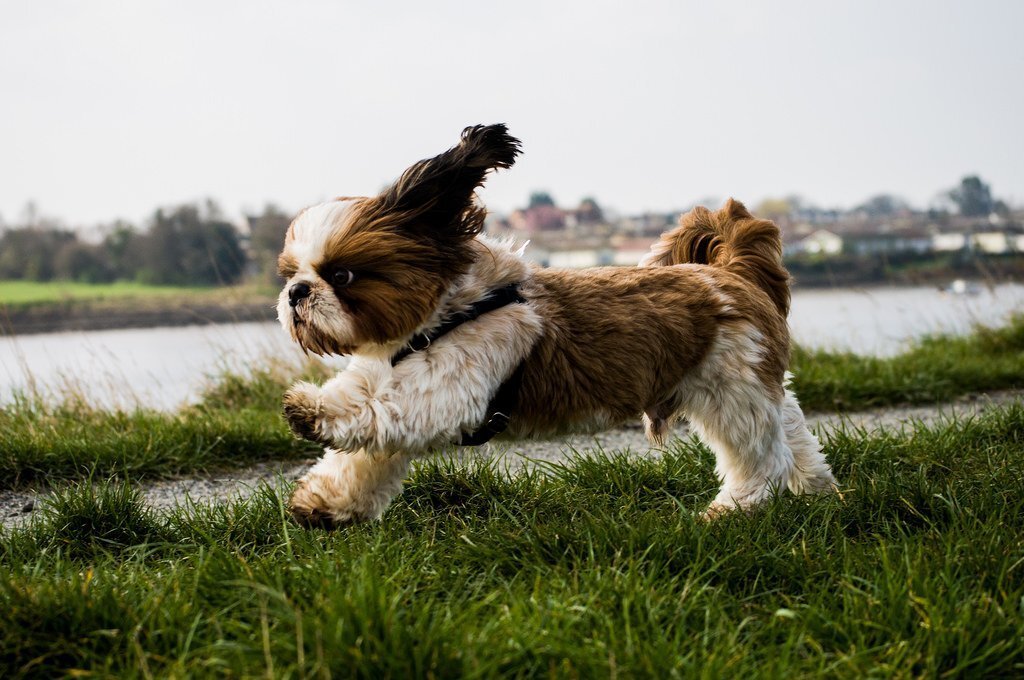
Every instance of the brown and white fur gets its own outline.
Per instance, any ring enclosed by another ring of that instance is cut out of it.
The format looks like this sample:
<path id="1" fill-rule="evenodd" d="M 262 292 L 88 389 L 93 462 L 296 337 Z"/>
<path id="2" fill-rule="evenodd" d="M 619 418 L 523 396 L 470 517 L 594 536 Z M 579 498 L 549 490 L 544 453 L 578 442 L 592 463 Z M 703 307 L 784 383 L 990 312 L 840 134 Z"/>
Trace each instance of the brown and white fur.
<path id="1" fill-rule="evenodd" d="M 306 209 L 291 223 L 279 264 L 286 282 L 278 307 L 281 324 L 307 351 L 352 355 L 348 367 L 322 386 L 299 382 L 285 395 L 285 416 L 296 433 L 327 446 L 325 456 L 300 480 L 291 500 L 293 515 L 305 525 L 333 526 L 378 518 L 399 491 L 411 459 L 459 441 L 460 434 L 478 429 L 499 386 L 523 363 L 522 381 L 507 437 L 520 438 L 595 431 L 643 418 L 651 442 L 662 443 L 674 421 L 684 416 L 715 453 L 722 488 L 706 513 L 709 517 L 732 508 L 751 508 L 775 492 L 813 493 L 831 490 L 835 480 L 792 392 L 787 389 L 789 277 L 782 265 L 779 229 L 769 221 L 754 219 L 741 203 L 730 200 L 716 213 L 700 207 L 683 216 L 678 227 L 662 236 L 638 268 L 540 269 L 525 262 L 511 244 L 481 236 L 485 213 L 473 195 L 491 169 L 511 167 L 520 147 L 502 125 L 467 127 L 457 147 L 415 164 L 377 197 L 339 199 Z M 525 303 L 507 305 L 466 323 L 392 366 L 389 359 L 416 334 L 430 330 L 494 290 L 518 281 Z"/>

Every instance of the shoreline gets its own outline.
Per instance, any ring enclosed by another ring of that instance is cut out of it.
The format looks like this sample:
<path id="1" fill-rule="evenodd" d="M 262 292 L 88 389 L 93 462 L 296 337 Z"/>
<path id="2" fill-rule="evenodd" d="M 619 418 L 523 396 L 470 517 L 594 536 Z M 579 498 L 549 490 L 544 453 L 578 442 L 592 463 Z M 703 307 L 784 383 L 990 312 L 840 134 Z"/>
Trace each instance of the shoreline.
<path id="1" fill-rule="evenodd" d="M 63 303 L 56 305 L 47 304 L 12 310 L 0 306 L 0 337 L 23 336 L 50 333 L 209 325 L 252 322 L 276 321 L 276 310 L 269 299 L 256 302 L 221 304 L 187 304 L 159 305 L 153 301 L 120 307 L 109 304 L 97 305 L 86 302 L 73 304 Z"/>

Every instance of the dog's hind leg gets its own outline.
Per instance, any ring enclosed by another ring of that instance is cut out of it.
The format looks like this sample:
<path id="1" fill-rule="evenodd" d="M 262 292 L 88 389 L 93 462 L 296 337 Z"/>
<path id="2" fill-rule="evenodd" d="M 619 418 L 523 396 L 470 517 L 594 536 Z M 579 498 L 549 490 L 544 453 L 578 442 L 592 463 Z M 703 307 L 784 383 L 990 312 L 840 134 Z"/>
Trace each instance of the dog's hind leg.
<path id="1" fill-rule="evenodd" d="M 785 394 L 781 383 L 782 367 L 768 363 L 773 357 L 763 352 L 759 333 L 749 325 L 740 324 L 724 329 L 715 346 L 701 366 L 680 385 L 681 405 L 694 430 L 716 455 L 716 472 L 723 486 L 707 511 L 707 517 L 735 508 L 751 508 L 775 493 L 789 488 L 796 474 L 796 463 L 786 434 L 784 414 Z"/>
<path id="2" fill-rule="evenodd" d="M 724 388 L 718 391 L 695 394 L 686 409 L 694 430 L 714 452 L 716 459 L 716 472 L 722 484 L 719 492 L 705 513 L 705 517 L 713 517 L 734 508 L 749 509 L 776 493 L 787 488 L 795 470 L 795 462 L 784 431 L 781 405 L 761 392 L 745 394 Z"/>
<path id="3" fill-rule="evenodd" d="M 781 398 L 766 395 L 759 385 L 726 381 L 715 388 L 694 393 L 686 408 L 694 429 L 716 455 L 716 472 L 723 485 L 705 514 L 711 518 L 734 508 L 751 508 L 774 493 L 788 490 L 796 494 L 819 493 L 834 490 L 835 481 L 816 437 L 807 428 L 803 414 L 792 392 L 786 390 Z"/>
<path id="4" fill-rule="evenodd" d="M 808 428 L 801 408 L 793 392 L 786 386 L 782 409 L 782 420 L 787 442 L 792 452 L 794 461 L 794 473 L 788 485 L 791 491 L 798 494 L 827 492 L 835 489 L 836 481 L 822 451 L 821 445 L 817 438 Z"/>
<path id="5" fill-rule="evenodd" d="M 378 519 L 400 491 L 412 457 L 404 454 L 385 454 L 371 455 L 362 450 L 350 453 L 327 449 L 323 457 L 297 483 L 290 500 L 291 513 L 298 523 L 307 527 L 337 528 L 344 525 Z"/>

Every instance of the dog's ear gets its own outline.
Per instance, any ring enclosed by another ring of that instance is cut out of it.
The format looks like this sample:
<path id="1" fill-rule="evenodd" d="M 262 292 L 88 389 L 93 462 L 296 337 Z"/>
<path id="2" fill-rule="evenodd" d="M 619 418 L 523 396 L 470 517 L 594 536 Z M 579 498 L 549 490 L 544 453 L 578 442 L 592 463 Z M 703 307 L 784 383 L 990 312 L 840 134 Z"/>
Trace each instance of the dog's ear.
<path id="1" fill-rule="evenodd" d="M 396 182 L 381 193 L 378 199 L 384 211 L 392 214 L 407 228 L 449 238 L 464 239 L 471 238 L 482 231 L 484 211 L 474 204 L 474 191 L 483 184 L 488 170 L 511 167 L 520 151 L 521 141 L 509 135 L 505 124 L 471 126 L 463 130 L 459 144 L 438 156 L 420 161 L 408 168 Z"/>

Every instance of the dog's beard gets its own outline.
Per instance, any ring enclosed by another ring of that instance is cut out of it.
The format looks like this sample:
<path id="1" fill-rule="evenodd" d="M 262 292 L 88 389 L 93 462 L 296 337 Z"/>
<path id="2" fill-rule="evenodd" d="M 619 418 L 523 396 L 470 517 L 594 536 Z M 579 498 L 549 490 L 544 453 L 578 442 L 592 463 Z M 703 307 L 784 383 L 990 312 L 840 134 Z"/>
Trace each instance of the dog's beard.
<path id="1" fill-rule="evenodd" d="M 281 324 L 294 340 L 306 351 L 322 356 L 330 354 L 346 355 L 354 352 L 358 345 L 356 341 L 350 319 L 340 308 L 339 304 L 328 299 L 323 293 L 315 294 L 301 301 L 293 308 L 287 300 L 287 286 L 280 296 L 278 307 L 278 314 Z"/>

